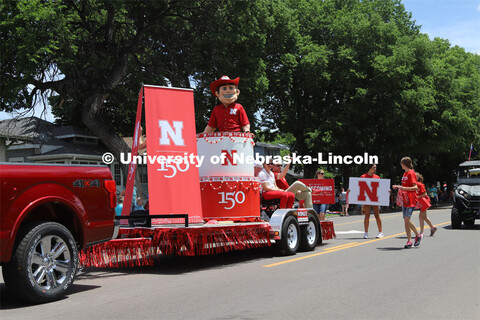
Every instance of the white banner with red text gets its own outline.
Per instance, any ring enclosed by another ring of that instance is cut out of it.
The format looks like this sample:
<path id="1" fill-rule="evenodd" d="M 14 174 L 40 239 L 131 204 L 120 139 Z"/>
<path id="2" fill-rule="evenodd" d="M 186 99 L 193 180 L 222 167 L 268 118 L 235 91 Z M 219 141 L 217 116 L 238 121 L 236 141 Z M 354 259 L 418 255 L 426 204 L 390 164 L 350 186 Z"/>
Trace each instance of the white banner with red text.
<path id="1" fill-rule="evenodd" d="M 390 190 L 390 179 L 378 179 L 364 178 L 350 177 L 349 180 L 348 204 L 372 205 L 389 206 Z"/>

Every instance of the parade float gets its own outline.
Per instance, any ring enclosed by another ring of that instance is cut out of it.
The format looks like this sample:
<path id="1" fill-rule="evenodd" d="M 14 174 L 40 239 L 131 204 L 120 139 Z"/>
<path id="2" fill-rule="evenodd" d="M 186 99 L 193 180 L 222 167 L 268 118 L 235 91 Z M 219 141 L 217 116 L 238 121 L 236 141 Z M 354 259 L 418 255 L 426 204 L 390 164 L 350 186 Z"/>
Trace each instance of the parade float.
<path id="1" fill-rule="evenodd" d="M 80 263 L 84 266 L 107 267 L 120 267 L 140 265 L 150 265 L 162 254 L 187 256 L 213 254 L 275 245 L 281 254 L 294 254 L 299 250 L 314 250 L 318 243 L 335 237 L 333 221 L 320 221 L 314 209 L 279 209 L 274 211 L 268 221 L 261 219 L 260 182 L 253 176 L 254 142 L 252 133 L 236 132 L 217 132 L 196 134 L 193 97 L 193 90 L 145 85 L 140 89 L 132 150 L 132 158 L 138 155 L 138 138 L 141 133 L 140 125 L 143 106 L 145 110 L 149 204 L 149 210 L 144 212 L 146 216 L 137 216 L 150 220 L 145 226 L 133 226 L 127 221 L 134 218 L 129 205 L 124 205 L 121 218 L 123 223 L 116 239 L 83 250 L 80 254 Z M 131 204 L 135 177 L 136 165 L 133 161 L 129 166 L 124 204 Z"/>

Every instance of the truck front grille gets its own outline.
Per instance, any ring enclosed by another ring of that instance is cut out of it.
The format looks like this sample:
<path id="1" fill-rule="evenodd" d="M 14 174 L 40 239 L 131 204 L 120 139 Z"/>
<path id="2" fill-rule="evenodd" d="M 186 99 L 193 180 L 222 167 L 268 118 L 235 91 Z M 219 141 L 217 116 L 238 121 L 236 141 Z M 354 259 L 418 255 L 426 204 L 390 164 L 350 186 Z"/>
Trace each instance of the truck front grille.
<path id="1" fill-rule="evenodd" d="M 470 197 L 472 198 L 468 199 L 468 208 L 474 210 L 480 210 L 480 196 L 476 196 L 474 197 Z"/>

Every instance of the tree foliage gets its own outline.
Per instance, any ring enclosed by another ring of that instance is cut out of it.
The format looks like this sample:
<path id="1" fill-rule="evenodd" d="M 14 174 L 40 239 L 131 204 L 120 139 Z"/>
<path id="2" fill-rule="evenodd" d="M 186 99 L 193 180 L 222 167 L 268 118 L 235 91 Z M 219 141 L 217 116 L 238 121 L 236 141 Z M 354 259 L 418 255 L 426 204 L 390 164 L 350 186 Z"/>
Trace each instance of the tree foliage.
<path id="1" fill-rule="evenodd" d="M 457 163 L 465 159 L 470 142 L 480 145 L 480 57 L 439 38 L 431 40 L 423 34 L 399 0 L 265 0 L 139 1 L 67 0 L 61 1 L 19 0 L 0 2 L 0 34 L 2 42 L 0 64 L 2 82 L 1 109 L 9 111 L 34 105 L 39 94 L 47 96 L 60 123 L 83 124 L 101 139 L 115 155 L 128 150 L 120 135 L 131 135 L 135 114 L 138 91 L 142 83 L 181 87 L 194 87 L 197 132 L 202 130 L 215 103 L 208 89 L 209 82 L 225 74 L 234 77 L 240 76 L 241 101 L 260 135 L 269 141 L 282 140 L 291 142 L 291 150 L 301 154 L 333 153 L 338 154 L 377 154 L 380 158 L 379 170 L 394 178 L 399 172 L 398 161 L 404 154 L 413 157 L 418 168 L 431 180 L 448 180 Z M 355 175 L 364 170 L 356 166 L 341 166 L 344 176 Z M 312 175 L 317 166 L 305 166 L 306 177 Z"/>
<path id="2" fill-rule="evenodd" d="M 471 54 L 440 39 L 430 41 L 427 36 L 421 33 L 399 1 L 327 1 L 278 1 L 289 9 L 275 5 L 270 7 L 272 20 L 276 21 L 269 32 L 278 36 L 266 51 L 273 53 L 267 61 L 267 72 L 270 82 L 266 112 L 271 128 L 280 128 L 280 132 L 290 132 L 296 137 L 294 148 L 302 154 L 315 154 L 319 152 L 339 154 L 377 154 L 380 158 L 379 170 L 385 171 L 391 179 L 400 173 L 398 163 L 402 156 L 410 155 L 430 179 L 448 179 L 451 171 L 466 155 L 465 148 L 473 141 L 479 141 L 479 56 Z M 361 173 L 365 168 L 343 166 L 345 176 Z M 317 166 L 306 167 L 306 175 L 310 176 Z"/>

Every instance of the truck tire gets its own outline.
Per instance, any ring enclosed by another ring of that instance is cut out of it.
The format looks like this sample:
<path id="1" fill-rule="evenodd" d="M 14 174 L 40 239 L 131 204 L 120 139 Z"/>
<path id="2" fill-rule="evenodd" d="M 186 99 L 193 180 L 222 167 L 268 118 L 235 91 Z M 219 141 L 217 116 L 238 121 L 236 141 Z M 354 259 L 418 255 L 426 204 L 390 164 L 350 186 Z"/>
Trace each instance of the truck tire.
<path id="1" fill-rule="evenodd" d="M 280 255 L 292 255 L 296 254 L 300 244 L 300 230 L 299 225 L 295 217 L 289 215 L 284 221 L 282 227 L 282 236 L 278 248 Z"/>
<path id="2" fill-rule="evenodd" d="M 462 221 L 459 210 L 454 206 L 452 207 L 451 216 L 451 225 L 452 229 L 457 229 L 461 228 Z"/>
<path id="3" fill-rule="evenodd" d="M 19 239 L 18 244 L 14 249 L 11 261 L 2 268 L 5 284 L 9 290 L 16 292 L 19 296 L 29 301 L 36 303 L 42 303 L 57 300 L 63 297 L 73 282 L 78 269 L 78 253 L 75 241 L 71 233 L 63 225 L 52 222 L 47 222 L 38 224 L 28 225 Z"/>
<path id="4" fill-rule="evenodd" d="M 318 221 L 314 218 L 312 214 L 308 214 L 308 225 L 302 226 L 300 227 L 301 231 L 301 235 L 300 248 L 301 251 L 313 251 L 321 238 L 321 229 Z"/>

